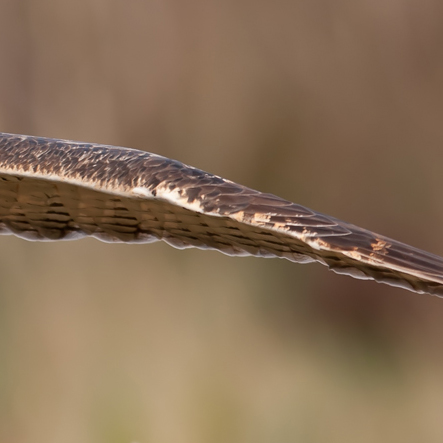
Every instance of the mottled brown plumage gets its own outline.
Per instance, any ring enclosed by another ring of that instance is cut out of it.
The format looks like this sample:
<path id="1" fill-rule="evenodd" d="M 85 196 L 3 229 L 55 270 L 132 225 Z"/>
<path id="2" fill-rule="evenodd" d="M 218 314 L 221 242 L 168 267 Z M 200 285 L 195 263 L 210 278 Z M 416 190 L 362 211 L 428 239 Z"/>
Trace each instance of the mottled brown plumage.
<path id="1" fill-rule="evenodd" d="M 443 258 L 414 248 L 274 196 L 256 191 L 175 161 L 153 154 L 125 148 L 0 133 L 0 234 L 13 234 L 31 240 L 65 240 L 89 236 L 110 242 L 148 242 L 163 240 L 178 248 L 194 247 L 216 249 L 229 255 L 252 255 L 266 257 L 280 257 L 302 263 L 317 261 L 328 266 L 336 272 L 399 286 L 416 292 L 443 295 Z"/>

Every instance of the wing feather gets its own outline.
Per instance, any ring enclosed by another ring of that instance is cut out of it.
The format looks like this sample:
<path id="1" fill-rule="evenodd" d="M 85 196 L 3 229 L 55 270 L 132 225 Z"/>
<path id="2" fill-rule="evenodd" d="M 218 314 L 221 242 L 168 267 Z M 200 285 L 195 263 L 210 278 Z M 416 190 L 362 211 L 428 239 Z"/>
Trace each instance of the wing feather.
<path id="1" fill-rule="evenodd" d="M 402 287 L 416 292 L 443 295 L 443 258 L 412 247 L 272 195 L 259 192 L 178 162 L 150 153 L 119 147 L 0 133 L 0 234 L 13 234 L 31 240 L 67 240 L 90 236 L 109 242 L 148 242 L 163 240 L 178 248 L 196 247 L 203 249 L 216 249 L 229 255 L 252 255 L 266 257 L 280 257 L 301 263 L 318 261 L 336 272 Z"/>

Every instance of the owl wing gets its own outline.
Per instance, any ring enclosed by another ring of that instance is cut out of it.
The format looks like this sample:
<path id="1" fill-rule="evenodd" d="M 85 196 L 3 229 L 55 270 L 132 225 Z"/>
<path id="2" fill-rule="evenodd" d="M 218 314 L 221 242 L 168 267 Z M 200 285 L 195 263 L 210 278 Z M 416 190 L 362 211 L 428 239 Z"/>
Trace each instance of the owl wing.
<path id="1" fill-rule="evenodd" d="M 336 272 L 364 279 L 371 279 L 420 293 L 443 295 L 443 258 L 320 213 L 270 194 L 260 192 L 156 154 L 126 148 L 28 136 L 0 133 L 0 234 L 13 234 L 29 240 L 67 240 L 91 236 L 103 241 L 132 243 L 162 240 L 178 248 L 196 247 L 203 249 L 215 249 L 229 255 L 251 255 L 265 257 L 281 257 L 298 263 L 320 262 Z"/>

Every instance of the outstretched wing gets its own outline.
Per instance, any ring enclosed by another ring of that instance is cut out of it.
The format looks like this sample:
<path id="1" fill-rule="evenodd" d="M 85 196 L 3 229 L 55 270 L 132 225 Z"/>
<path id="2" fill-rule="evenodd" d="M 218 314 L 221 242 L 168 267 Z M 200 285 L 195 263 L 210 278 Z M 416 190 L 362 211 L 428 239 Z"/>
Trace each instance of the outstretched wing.
<path id="1" fill-rule="evenodd" d="M 163 240 L 178 248 L 195 247 L 205 249 L 215 249 L 230 255 L 252 255 L 266 257 L 280 257 L 301 263 L 317 261 L 337 272 L 365 279 L 371 279 L 417 292 L 443 295 L 443 258 L 420 250 L 290 202 L 273 195 L 259 192 L 178 162 L 150 153 L 119 147 L 0 133 L 0 234 L 13 234 L 31 240 L 67 240 L 89 235 L 108 242 L 148 242 Z"/>

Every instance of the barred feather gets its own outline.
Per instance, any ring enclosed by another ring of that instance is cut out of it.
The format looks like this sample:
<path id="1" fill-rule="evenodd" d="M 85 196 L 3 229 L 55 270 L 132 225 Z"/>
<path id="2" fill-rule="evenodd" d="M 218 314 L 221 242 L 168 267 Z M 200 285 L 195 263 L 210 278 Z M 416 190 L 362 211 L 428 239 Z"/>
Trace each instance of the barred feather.
<path id="1" fill-rule="evenodd" d="M 109 242 L 148 242 L 163 240 L 178 248 L 196 247 L 203 249 L 215 249 L 230 255 L 252 255 L 266 257 L 280 257 L 301 263 L 318 261 L 336 272 L 402 287 L 417 292 L 443 296 L 443 258 L 426 252 L 290 202 L 273 195 L 259 192 L 170 159 L 150 153 L 119 147 L 0 133 L 0 234 L 12 234 L 31 240 L 68 240 L 88 236 Z"/>

